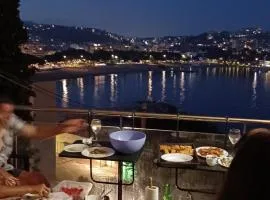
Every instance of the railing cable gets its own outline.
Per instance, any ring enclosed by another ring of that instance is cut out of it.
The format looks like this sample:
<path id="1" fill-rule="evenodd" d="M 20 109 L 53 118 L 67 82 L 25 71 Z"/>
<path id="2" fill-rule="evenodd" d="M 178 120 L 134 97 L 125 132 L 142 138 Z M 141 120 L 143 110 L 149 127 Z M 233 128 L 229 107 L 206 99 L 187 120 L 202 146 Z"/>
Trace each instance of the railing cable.
<path id="1" fill-rule="evenodd" d="M 75 101 L 74 101 L 67 97 L 63 97 L 63 96 L 56 93 L 50 91 L 42 87 L 38 86 L 34 84 L 32 84 L 32 87 L 26 86 L 30 83 L 28 83 L 24 81 L 20 80 L 19 81 L 17 77 L 13 76 L 13 78 L 9 77 L 12 75 L 2 72 L 4 71 L 0 70 L 0 77 L 1 77 L 6 80 L 29 91 L 33 91 L 33 89 L 37 89 L 35 90 L 38 91 L 48 96 L 55 98 L 61 99 L 63 102 L 63 99 L 66 103 L 70 102 L 72 103 L 83 107 L 84 105 L 82 103 Z M 17 80 L 14 79 L 16 78 Z"/>

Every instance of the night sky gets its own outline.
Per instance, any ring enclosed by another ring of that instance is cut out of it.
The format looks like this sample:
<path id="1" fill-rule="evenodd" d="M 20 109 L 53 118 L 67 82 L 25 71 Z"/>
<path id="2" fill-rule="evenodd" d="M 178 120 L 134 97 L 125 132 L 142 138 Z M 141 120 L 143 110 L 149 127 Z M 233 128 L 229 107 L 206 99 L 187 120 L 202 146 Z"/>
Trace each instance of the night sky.
<path id="1" fill-rule="evenodd" d="M 177 35 L 195 35 L 207 31 L 236 30 L 246 27 L 260 27 L 266 30 L 270 30 L 270 0 L 21 0 L 21 16 L 23 20 L 28 20 L 41 23 L 50 23 L 64 25 L 73 25 L 91 27 L 104 29 L 111 32 L 131 36 L 154 36 Z"/>

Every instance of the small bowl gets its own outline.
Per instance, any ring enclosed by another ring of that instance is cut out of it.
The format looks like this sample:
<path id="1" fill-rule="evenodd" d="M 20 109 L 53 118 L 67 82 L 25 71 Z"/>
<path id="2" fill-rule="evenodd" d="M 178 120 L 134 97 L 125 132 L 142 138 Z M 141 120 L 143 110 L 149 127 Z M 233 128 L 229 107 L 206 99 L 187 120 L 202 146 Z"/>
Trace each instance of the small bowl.
<path id="1" fill-rule="evenodd" d="M 122 130 L 124 131 L 120 131 L 114 132 L 109 135 L 110 141 L 113 147 L 118 151 L 125 154 L 130 154 L 134 153 L 138 151 L 142 148 L 144 144 L 146 139 L 146 135 L 144 133 L 136 131 L 130 130 Z"/>
<path id="2" fill-rule="evenodd" d="M 218 161 L 218 157 L 215 155 L 207 155 L 206 157 L 206 161 L 207 165 L 212 166 L 213 166 L 217 165 Z"/>

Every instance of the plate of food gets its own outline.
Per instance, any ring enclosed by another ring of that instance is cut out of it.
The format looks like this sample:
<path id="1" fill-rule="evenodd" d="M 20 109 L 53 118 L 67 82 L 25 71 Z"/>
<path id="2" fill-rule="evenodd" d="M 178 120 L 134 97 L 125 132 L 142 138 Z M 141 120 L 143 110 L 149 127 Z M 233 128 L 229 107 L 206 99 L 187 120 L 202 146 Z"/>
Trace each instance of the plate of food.
<path id="1" fill-rule="evenodd" d="M 68 195 L 72 200 L 79 199 L 86 199 L 84 198 L 88 195 L 92 188 L 93 184 L 89 182 L 81 182 L 66 180 L 64 180 L 57 184 L 52 190 L 53 193 L 50 194 L 62 192 Z M 56 194 L 55 196 L 57 196 Z"/>
<path id="2" fill-rule="evenodd" d="M 218 157 L 228 156 L 228 152 L 225 150 L 221 148 L 209 146 L 204 146 L 196 148 L 196 152 L 198 156 L 205 158 L 206 158 L 207 155 L 214 155 Z"/>
<path id="3" fill-rule="evenodd" d="M 218 159 L 218 164 L 226 168 L 229 168 L 231 163 L 233 159 L 233 157 L 231 156 L 225 156 Z"/>
<path id="4" fill-rule="evenodd" d="M 160 152 L 164 154 L 177 153 L 184 154 L 192 156 L 194 152 L 194 150 L 192 146 L 191 145 L 175 144 L 161 144 L 160 147 Z"/>
<path id="5" fill-rule="evenodd" d="M 84 144 L 70 144 L 72 145 L 68 145 L 64 147 L 64 151 L 71 152 L 71 153 L 75 153 L 82 152 L 84 149 L 89 147 L 88 145 Z"/>
<path id="6" fill-rule="evenodd" d="M 191 156 L 186 154 L 176 153 L 167 153 L 169 154 L 164 154 L 161 156 L 161 160 L 162 159 L 169 162 L 187 162 L 192 160 L 194 158 Z"/>
<path id="7" fill-rule="evenodd" d="M 115 154 L 115 152 L 112 148 L 104 147 L 90 147 L 92 148 L 87 148 L 82 151 L 82 155 L 87 157 L 94 158 L 102 158 L 111 156 Z"/>

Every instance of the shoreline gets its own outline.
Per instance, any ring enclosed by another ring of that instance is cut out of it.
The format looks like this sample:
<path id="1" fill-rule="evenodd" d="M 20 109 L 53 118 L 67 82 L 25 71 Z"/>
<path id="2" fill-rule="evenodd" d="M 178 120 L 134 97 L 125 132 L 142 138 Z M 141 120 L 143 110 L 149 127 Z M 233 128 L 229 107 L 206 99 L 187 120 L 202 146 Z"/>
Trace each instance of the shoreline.
<path id="1" fill-rule="evenodd" d="M 32 81 L 35 82 L 54 81 L 64 79 L 69 79 L 81 77 L 89 75 L 101 75 L 117 73 L 138 72 L 142 72 L 150 70 L 162 70 L 158 65 L 136 64 L 125 64 L 121 65 L 115 65 L 101 66 L 93 67 L 95 66 L 87 67 L 67 68 L 63 68 L 52 70 L 48 70 L 36 72 L 34 76 L 32 77 Z"/>
<path id="2" fill-rule="evenodd" d="M 190 64 L 181 64 L 176 64 L 165 65 L 159 64 L 123 64 L 119 65 L 93 66 L 85 66 L 73 68 L 69 67 L 50 70 L 39 71 L 35 73 L 31 80 L 34 82 L 38 82 L 53 81 L 64 79 L 70 79 L 82 77 L 90 75 L 98 75 L 115 74 L 122 73 L 139 72 L 143 72 L 151 70 L 158 70 L 162 71 L 168 68 L 176 68 L 188 66 Z M 210 64 L 206 65 L 201 64 L 201 65 L 195 67 L 194 69 L 205 66 L 210 67 L 224 67 L 225 65 L 214 64 Z M 248 67 L 251 68 L 253 67 Z"/>

